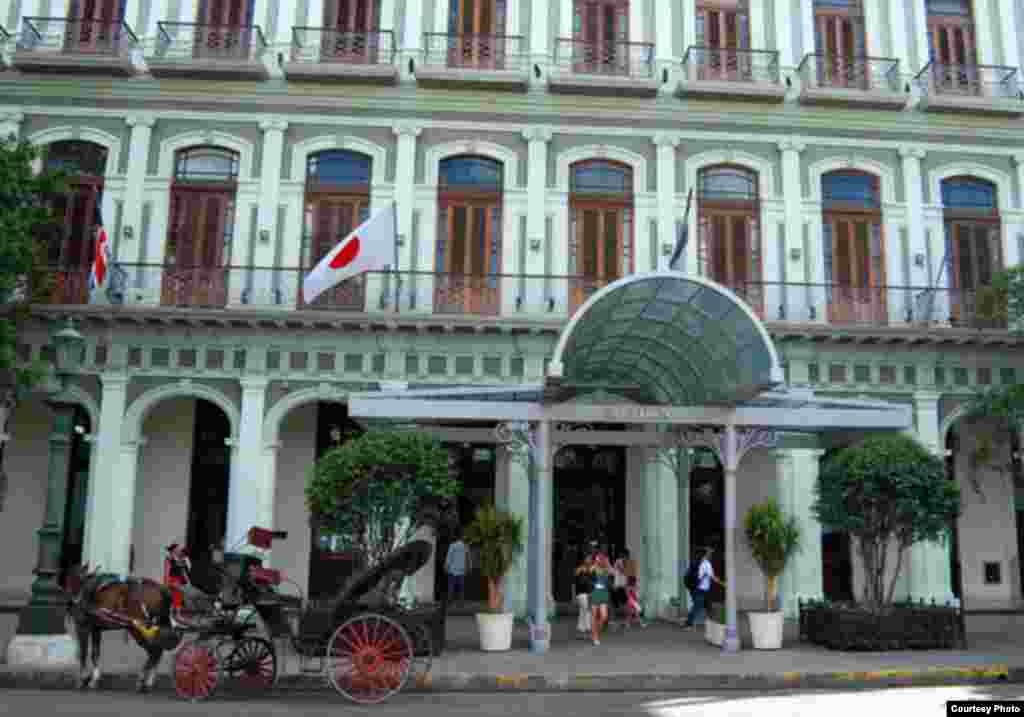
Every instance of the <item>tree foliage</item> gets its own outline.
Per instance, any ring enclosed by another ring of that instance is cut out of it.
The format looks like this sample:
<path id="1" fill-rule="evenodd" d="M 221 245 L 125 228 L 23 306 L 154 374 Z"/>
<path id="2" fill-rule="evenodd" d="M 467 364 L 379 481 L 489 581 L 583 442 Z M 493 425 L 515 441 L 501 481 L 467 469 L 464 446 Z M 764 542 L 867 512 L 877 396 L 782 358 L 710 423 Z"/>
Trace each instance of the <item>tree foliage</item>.
<path id="1" fill-rule="evenodd" d="M 3 314 L 0 324 L 0 370 L 14 370 L 16 383 L 21 391 L 29 389 L 41 378 L 41 367 L 16 367 L 16 348 L 18 335 L 28 317 L 28 305 L 48 291 L 49 275 L 46 266 L 46 243 L 43 238 L 45 231 L 54 222 L 50 199 L 65 190 L 65 177 L 57 172 L 34 173 L 33 164 L 39 160 L 39 150 L 29 142 L 0 137 L 0 304 Z"/>
<path id="2" fill-rule="evenodd" d="M 764 503 L 751 506 L 745 520 L 745 536 L 753 558 L 765 576 L 766 580 L 766 597 L 769 610 L 775 610 L 777 599 L 777 579 L 782 573 L 788 561 L 800 548 L 800 528 L 794 516 L 786 517 L 773 497 Z"/>
<path id="3" fill-rule="evenodd" d="M 416 531 L 425 524 L 443 530 L 455 519 L 454 500 L 461 490 L 461 482 L 450 474 L 448 452 L 429 436 L 415 432 L 382 432 L 366 433 L 327 452 L 312 468 L 306 488 L 307 505 L 315 522 L 337 534 L 344 549 L 358 553 L 370 567 L 376 566 L 389 554 L 411 540 Z M 390 470 L 395 466 L 403 466 L 406 470 Z"/>
<path id="4" fill-rule="evenodd" d="M 952 523 L 960 511 L 960 495 L 957 483 L 946 478 L 943 461 L 911 437 L 903 434 L 887 434 L 867 438 L 858 444 L 840 450 L 825 460 L 816 487 L 816 495 L 812 510 L 824 526 L 849 533 L 854 537 L 865 568 L 864 603 L 875 611 L 891 602 L 906 550 L 917 542 L 944 540 Z M 885 582 L 891 548 L 895 548 L 896 559 L 887 590 Z"/>
<path id="5" fill-rule="evenodd" d="M 502 581 L 512 566 L 516 558 L 524 549 L 523 522 L 521 518 L 491 506 L 483 506 L 477 509 L 473 522 L 466 529 L 465 542 L 476 549 L 479 560 L 480 573 L 488 581 L 488 605 L 490 610 L 497 611 L 502 605 Z"/>

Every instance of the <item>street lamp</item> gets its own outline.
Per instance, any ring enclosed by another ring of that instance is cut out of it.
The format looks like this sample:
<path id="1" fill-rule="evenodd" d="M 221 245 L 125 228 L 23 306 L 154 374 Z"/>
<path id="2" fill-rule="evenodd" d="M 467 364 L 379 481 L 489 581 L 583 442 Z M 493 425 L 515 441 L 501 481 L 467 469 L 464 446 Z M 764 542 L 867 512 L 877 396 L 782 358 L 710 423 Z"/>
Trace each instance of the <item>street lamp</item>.
<path id="1" fill-rule="evenodd" d="M 53 425 L 50 436 L 48 479 L 43 527 L 38 531 L 38 559 L 30 600 L 21 613 L 18 629 L 18 636 L 57 636 L 66 633 L 64 621 L 66 598 L 58 582 L 61 561 L 64 521 L 67 497 L 67 483 L 73 434 L 73 420 L 76 406 L 70 399 L 68 392 L 76 382 L 83 358 L 84 339 L 69 320 L 67 325 L 52 336 L 55 370 L 60 383 L 60 388 L 47 399 L 53 415 Z"/>

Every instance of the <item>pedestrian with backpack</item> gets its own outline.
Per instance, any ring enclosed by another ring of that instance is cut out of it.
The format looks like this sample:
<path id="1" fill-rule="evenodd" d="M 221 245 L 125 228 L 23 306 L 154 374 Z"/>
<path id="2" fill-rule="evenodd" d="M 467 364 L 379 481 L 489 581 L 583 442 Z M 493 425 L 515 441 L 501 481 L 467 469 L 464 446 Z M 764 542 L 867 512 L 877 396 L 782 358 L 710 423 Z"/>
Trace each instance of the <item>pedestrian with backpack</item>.
<path id="1" fill-rule="evenodd" d="M 700 560 L 693 561 L 688 569 L 684 579 L 684 584 L 690 593 L 691 599 L 691 607 L 683 628 L 693 627 L 700 618 L 701 622 L 705 616 L 707 595 L 711 588 L 712 581 L 726 588 L 725 584 L 716 577 L 710 560 L 713 553 L 713 548 L 706 547 Z"/>

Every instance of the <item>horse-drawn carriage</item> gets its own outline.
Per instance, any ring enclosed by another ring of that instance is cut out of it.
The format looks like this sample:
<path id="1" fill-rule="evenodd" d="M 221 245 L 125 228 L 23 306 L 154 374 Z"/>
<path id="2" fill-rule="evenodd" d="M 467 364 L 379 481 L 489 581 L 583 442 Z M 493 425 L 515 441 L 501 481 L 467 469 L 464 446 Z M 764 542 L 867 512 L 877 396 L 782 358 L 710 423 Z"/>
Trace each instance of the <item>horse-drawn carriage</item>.
<path id="1" fill-rule="evenodd" d="M 180 696 L 193 700 L 209 698 L 221 683 L 230 678 L 250 688 L 271 688 L 277 680 L 281 656 L 274 644 L 284 644 L 298 655 L 301 673 L 323 673 L 333 689 L 355 702 L 366 704 L 379 703 L 403 689 L 411 678 L 429 671 L 432 658 L 442 647 L 444 608 L 408 609 L 401 605 L 397 595 L 403 581 L 428 563 L 433 548 L 427 541 L 415 541 L 390 554 L 381 564 L 353 578 L 333 600 L 312 604 L 281 591 L 282 577 L 279 571 L 263 568 L 260 557 L 229 553 L 205 568 L 191 570 L 186 610 L 171 624 L 174 630 L 187 636 L 176 652 L 174 668 L 175 689 Z M 287 534 L 254 528 L 248 534 L 249 545 L 269 550 L 274 538 L 284 538 Z"/>

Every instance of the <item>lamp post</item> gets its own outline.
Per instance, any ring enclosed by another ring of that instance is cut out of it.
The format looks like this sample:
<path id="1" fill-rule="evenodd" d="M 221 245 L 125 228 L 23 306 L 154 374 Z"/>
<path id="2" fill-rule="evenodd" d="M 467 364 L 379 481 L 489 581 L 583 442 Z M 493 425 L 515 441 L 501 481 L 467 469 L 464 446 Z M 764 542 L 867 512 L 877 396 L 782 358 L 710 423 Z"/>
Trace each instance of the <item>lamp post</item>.
<path id="1" fill-rule="evenodd" d="M 61 560 L 64 520 L 67 497 L 67 479 L 69 467 L 75 406 L 69 396 L 69 390 L 76 384 L 83 357 L 84 339 L 69 320 L 67 325 L 52 336 L 59 389 L 46 400 L 53 413 L 53 421 L 50 442 L 44 522 L 38 533 L 38 559 L 30 600 L 20 615 L 18 636 L 57 636 L 65 633 L 65 596 L 58 582 Z"/>
<path id="2" fill-rule="evenodd" d="M 2 368 L 0 372 L 0 512 L 2 512 L 8 492 L 8 482 L 6 472 L 4 468 L 4 449 L 9 437 L 7 433 L 7 427 L 10 416 L 13 412 L 16 401 L 16 377 L 14 368 Z"/>

